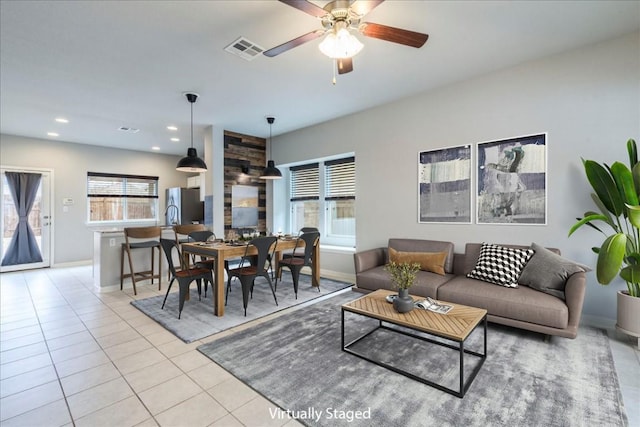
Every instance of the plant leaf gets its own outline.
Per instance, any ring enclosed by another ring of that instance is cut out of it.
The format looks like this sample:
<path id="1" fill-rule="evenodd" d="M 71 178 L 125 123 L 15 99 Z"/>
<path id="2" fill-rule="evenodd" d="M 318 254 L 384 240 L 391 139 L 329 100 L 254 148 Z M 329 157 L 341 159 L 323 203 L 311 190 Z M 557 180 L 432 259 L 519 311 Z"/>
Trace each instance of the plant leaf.
<path id="1" fill-rule="evenodd" d="M 613 176 L 620 194 L 624 197 L 624 202 L 634 206 L 638 205 L 638 198 L 632 174 L 629 168 L 621 162 L 615 162 L 610 169 Z"/>
<path id="2" fill-rule="evenodd" d="M 634 283 L 640 283 L 640 265 L 630 265 L 623 268 L 620 272 L 620 277 L 627 282 Z"/>
<path id="3" fill-rule="evenodd" d="M 607 223 L 612 224 L 614 224 L 614 223 L 613 218 L 612 218 L 610 213 L 595 193 L 591 193 L 591 197 L 594 202 L 599 209 L 601 213 L 609 218 L 607 222 Z M 612 225 L 613 229 L 614 228 L 616 226 Z"/>
<path id="4" fill-rule="evenodd" d="M 638 195 L 640 198 L 640 163 L 636 163 L 636 164 L 632 169 L 632 174 L 634 182 L 634 185 L 636 189 Z"/>
<path id="5" fill-rule="evenodd" d="M 624 211 L 624 207 L 620 193 L 613 178 L 607 169 L 593 160 L 585 160 L 584 163 L 585 171 L 588 179 L 597 196 L 602 202 L 608 211 L 612 213 L 617 217 L 621 215 Z"/>
<path id="6" fill-rule="evenodd" d="M 640 265 L 640 253 L 634 252 L 629 254 L 628 254 L 625 259 L 625 263 L 632 265 Z"/>
<path id="7" fill-rule="evenodd" d="M 638 157 L 637 148 L 635 140 L 631 139 L 630 138 L 627 142 L 627 149 L 629 156 L 630 166 L 628 166 L 632 169 L 635 167 L 638 162 Z"/>
<path id="8" fill-rule="evenodd" d="M 628 216 L 629 220 L 634 227 L 639 228 L 640 228 L 640 206 L 634 206 L 627 204 L 625 204 L 628 210 Z"/>
<path id="9" fill-rule="evenodd" d="M 608 218 L 604 215 L 598 214 L 594 214 L 596 215 L 591 215 L 581 219 L 575 224 L 572 226 L 569 232 L 568 236 L 571 236 L 573 233 L 575 231 L 583 225 L 586 224 L 592 225 L 590 223 L 591 221 L 600 220 L 606 222 L 607 222 Z"/>
<path id="10" fill-rule="evenodd" d="M 601 246 L 597 261 L 596 275 L 599 283 L 604 284 L 608 284 L 619 274 L 625 254 L 627 238 L 625 234 L 621 233 L 617 233 L 608 237 Z"/>

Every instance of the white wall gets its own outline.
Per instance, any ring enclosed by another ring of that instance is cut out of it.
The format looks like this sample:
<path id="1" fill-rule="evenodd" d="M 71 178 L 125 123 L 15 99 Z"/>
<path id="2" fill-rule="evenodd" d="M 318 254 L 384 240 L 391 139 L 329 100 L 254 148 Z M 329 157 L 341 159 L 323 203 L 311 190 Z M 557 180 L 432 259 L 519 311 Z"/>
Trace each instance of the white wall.
<path id="1" fill-rule="evenodd" d="M 86 190 L 87 171 L 159 176 L 159 195 L 160 223 L 164 222 L 163 211 L 166 187 L 186 186 L 187 175 L 174 169 L 180 156 L 149 153 L 46 140 L 27 138 L 2 134 L 0 138 L 0 161 L 3 166 L 30 167 L 52 169 L 54 182 L 52 208 L 54 231 L 53 242 L 54 242 L 52 263 L 60 264 L 91 260 L 93 256 L 93 231 L 86 225 L 87 217 L 87 205 Z M 63 213 L 62 198 L 72 198 L 76 203 Z"/>
<path id="2" fill-rule="evenodd" d="M 533 241 L 560 249 L 566 257 L 594 266 L 596 257 L 589 248 L 601 243 L 600 236 L 590 230 L 581 230 L 569 239 L 566 233 L 576 218 L 592 208 L 589 187 L 582 170 L 581 157 L 607 162 L 627 159 L 625 145 L 628 138 L 634 138 L 640 143 L 640 32 L 618 39 L 568 52 L 421 94 L 414 97 L 274 138 L 273 157 L 277 164 L 288 164 L 350 151 L 355 151 L 357 184 L 357 250 L 385 246 L 389 237 L 409 237 L 453 241 L 457 252 L 463 252 L 465 242 L 482 242 L 529 244 Z M 517 226 L 419 224 L 417 220 L 417 152 L 425 150 L 531 134 L 548 131 L 548 151 L 547 226 Z M 584 313 L 611 318 L 615 317 L 615 292 L 596 284 L 594 274 L 590 273 Z M 623 288 L 625 284 L 618 282 L 612 287 Z M 367 73 L 362 68 L 355 73 Z"/>

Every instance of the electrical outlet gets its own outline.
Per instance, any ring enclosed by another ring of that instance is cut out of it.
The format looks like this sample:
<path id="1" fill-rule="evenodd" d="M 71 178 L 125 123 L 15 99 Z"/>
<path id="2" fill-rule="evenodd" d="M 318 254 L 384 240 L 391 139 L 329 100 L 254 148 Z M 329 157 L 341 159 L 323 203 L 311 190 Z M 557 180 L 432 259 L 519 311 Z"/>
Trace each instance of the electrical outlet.
<path id="1" fill-rule="evenodd" d="M 116 245 L 116 240 L 115 238 L 111 238 L 109 241 L 109 246 L 111 247 L 115 247 Z"/>

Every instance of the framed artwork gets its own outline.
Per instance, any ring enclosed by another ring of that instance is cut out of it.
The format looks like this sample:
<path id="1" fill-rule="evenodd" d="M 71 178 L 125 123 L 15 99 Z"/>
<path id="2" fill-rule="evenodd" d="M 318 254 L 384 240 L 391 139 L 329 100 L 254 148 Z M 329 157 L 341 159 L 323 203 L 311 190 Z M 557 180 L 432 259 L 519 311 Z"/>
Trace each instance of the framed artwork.
<path id="1" fill-rule="evenodd" d="M 471 145 L 460 146 L 419 152 L 418 167 L 419 201 L 418 212 L 418 223 L 471 223 L 471 196 L 472 192 L 471 179 Z"/>
<path id="2" fill-rule="evenodd" d="M 232 228 L 254 228 L 258 226 L 258 200 L 259 194 L 258 187 L 241 185 L 232 185 Z"/>
<path id="3" fill-rule="evenodd" d="M 477 197 L 476 204 L 478 224 L 531 224 L 542 225 L 546 224 L 546 143 L 547 135 L 544 133 L 501 140 L 477 143 Z"/>

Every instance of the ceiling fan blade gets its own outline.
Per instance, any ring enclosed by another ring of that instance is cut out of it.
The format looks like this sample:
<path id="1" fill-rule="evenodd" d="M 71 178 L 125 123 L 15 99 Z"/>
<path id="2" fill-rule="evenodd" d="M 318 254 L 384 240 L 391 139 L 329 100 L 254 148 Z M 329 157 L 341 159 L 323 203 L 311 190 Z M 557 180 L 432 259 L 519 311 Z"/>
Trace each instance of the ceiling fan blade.
<path id="1" fill-rule="evenodd" d="M 319 18 L 323 17 L 327 15 L 327 11 L 317 6 L 316 5 L 305 0 L 279 0 L 279 1 L 304 12 L 308 14 Z"/>
<path id="2" fill-rule="evenodd" d="M 301 45 L 305 43 L 313 40 L 322 36 L 326 32 L 323 30 L 315 30 L 286 42 L 282 44 L 270 49 L 263 52 L 264 55 L 268 57 L 272 57 L 276 56 L 293 48 Z"/>
<path id="3" fill-rule="evenodd" d="M 338 74 L 345 74 L 350 72 L 353 71 L 353 63 L 352 58 L 339 58 L 337 60 Z"/>
<path id="4" fill-rule="evenodd" d="M 351 10 L 360 16 L 364 16 L 385 0 L 356 0 L 351 6 Z"/>
<path id="5" fill-rule="evenodd" d="M 360 25 L 359 30 L 363 35 L 370 37 L 418 48 L 422 47 L 427 40 L 429 36 L 426 34 L 416 32 L 378 24 L 365 22 Z"/>

